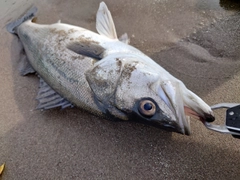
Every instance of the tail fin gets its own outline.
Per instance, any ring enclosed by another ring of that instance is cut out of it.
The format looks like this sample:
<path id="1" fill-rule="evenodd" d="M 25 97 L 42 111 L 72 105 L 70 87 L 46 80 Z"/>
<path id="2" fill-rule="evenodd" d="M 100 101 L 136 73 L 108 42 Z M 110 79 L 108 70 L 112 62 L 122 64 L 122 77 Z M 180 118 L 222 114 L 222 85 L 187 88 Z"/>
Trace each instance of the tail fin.
<path id="1" fill-rule="evenodd" d="M 7 25 L 6 27 L 7 31 L 13 34 L 16 34 L 16 27 L 17 27 L 24 22 L 30 19 L 34 18 L 34 16 L 35 16 L 37 12 L 37 8 L 35 7 L 30 8 L 20 19 L 19 19 L 8 24 Z"/>

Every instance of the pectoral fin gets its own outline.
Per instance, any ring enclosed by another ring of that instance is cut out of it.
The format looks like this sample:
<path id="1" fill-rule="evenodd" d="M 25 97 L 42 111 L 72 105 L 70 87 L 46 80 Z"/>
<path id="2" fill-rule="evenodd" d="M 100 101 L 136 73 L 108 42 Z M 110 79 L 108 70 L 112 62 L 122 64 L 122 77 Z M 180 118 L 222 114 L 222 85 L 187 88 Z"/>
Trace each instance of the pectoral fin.
<path id="1" fill-rule="evenodd" d="M 99 45 L 94 42 L 89 40 L 89 41 L 78 42 L 74 42 L 68 45 L 67 48 L 72 51 L 78 54 L 89 57 L 99 60 L 103 58 L 103 54 L 105 50 L 102 46 Z"/>

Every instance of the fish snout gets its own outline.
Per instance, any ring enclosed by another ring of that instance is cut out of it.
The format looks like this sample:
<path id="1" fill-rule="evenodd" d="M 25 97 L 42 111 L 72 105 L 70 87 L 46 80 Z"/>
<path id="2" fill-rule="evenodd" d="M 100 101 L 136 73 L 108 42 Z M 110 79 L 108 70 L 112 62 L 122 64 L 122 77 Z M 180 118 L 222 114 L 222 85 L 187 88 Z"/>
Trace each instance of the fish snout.
<path id="1" fill-rule="evenodd" d="M 187 135 L 191 134 L 190 133 L 190 124 L 189 117 L 182 116 L 181 118 L 177 117 L 174 112 L 168 111 L 163 107 L 160 107 L 157 103 L 156 101 L 151 98 L 142 98 L 142 99 L 136 102 L 134 106 L 133 110 L 130 114 L 131 120 L 163 129 L 169 131 L 175 132 Z M 178 113 L 185 115 L 184 114 L 184 111 L 182 107 L 182 111 Z"/>

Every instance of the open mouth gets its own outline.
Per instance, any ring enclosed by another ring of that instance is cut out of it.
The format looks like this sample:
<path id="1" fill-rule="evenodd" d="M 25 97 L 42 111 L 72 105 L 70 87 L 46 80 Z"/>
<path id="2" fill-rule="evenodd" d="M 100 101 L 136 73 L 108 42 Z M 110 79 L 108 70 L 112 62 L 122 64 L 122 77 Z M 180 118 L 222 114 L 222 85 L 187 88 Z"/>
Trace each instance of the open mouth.
<path id="1" fill-rule="evenodd" d="M 186 115 L 186 116 L 190 116 L 195 119 L 199 120 L 204 123 L 207 122 L 212 122 L 216 119 L 215 118 L 212 114 L 203 113 L 205 114 L 203 116 L 199 115 L 199 114 L 188 107 L 184 106 L 184 111 Z"/>
<path id="2" fill-rule="evenodd" d="M 183 95 L 178 83 L 174 83 L 170 81 L 164 81 L 166 82 L 162 82 L 160 88 L 158 89 L 158 93 L 162 100 L 164 101 L 174 114 L 176 121 L 176 127 L 174 128 L 178 129 L 178 132 L 182 134 L 189 135 L 190 133 L 190 120 L 189 116 L 186 116 L 186 114 L 195 114 L 191 111 L 190 110 L 192 109 L 187 108 L 184 107 L 183 96 Z"/>
<path id="3" fill-rule="evenodd" d="M 190 135 L 191 131 L 190 128 L 191 130 L 190 125 L 190 120 L 189 113 L 187 113 L 185 112 L 185 108 L 182 103 L 180 106 L 180 103 L 177 107 L 175 106 L 176 109 L 175 110 L 176 120 L 179 126 L 181 131 L 180 133 L 187 135 Z"/>
<path id="4" fill-rule="evenodd" d="M 200 119 L 199 113 L 198 115 L 195 111 L 194 111 L 188 107 L 184 106 L 184 111 L 186 116 L 191 116 L 193 118 L 201 120 Z"/>
<path id="5" fill-rule="evenodd" d="M 182 122 L 183 120 L 183 127 L 185 132 L 184 133 L 184 134 L 189 135 L 190 135 L 191 131 L 190 133 L 190 117 L 194 118 L 195 119 L 201 120 L 202 122 L 203 118 L 200 117 L 199 114 L 194 111 L 188 107 L 184 106 L 184 111 L 185 121 L 183 118 Z"/>
<path id="6" fill-rule="evenodd" d="M 186 135 L 190 135 L 190 117 L 201 121 L 204 125 L 207 122 L 213 122 L 215 119 L 213 115 L 211 114 L 203 113 L 205 114 L 201 115 L 195 111 L 190 108 L 186 106 L 183 106 L 183 104 L 178 104 L 180 105 L 176 106 L 175 105 L 174 112 L 175 110 L 176 120 L 181 130 L 180 134 L 181 133 Z M 178 103 L 180 101 L 179 99 Z"/>
<path id="7" fill-rule="evenodd" d="M 174 114 L 175 118 L 176 125 L 175 125 L 178 130 L 178 132 L 184 134 L 189 135 L 190 133 L 190 116 L 195 119 L 199 120 L 204 123 L 207 122 L 213 122 L 215 119 L 211 111 L 211 108 L 200 98 L 195 94 L 187 89 L 183 84 L 179 82 L 165 81 L 160 83 L 160 85 L 158 89 L 158 93 L 162 100 L 164 101 Z"/>

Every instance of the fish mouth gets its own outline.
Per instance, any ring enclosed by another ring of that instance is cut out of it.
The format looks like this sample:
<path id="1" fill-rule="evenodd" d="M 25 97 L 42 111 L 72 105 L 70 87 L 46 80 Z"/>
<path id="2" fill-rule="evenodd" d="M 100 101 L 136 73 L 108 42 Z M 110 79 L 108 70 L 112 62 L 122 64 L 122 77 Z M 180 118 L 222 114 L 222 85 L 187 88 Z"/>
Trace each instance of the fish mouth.
<path id="1" fill-rule="evenodd" d="M 186 114 L 185 107 L 183 104 L 183 100 L 182 103 L 180 97 L 176 97 L 178 98 L 177 103 L 178 101 L 178 105 L 176 105 L 170 109 L 174 109 L 173 111 L 175 115 L 176 124 L 175 127 L 177 131 L 178 129 L 178 133 L 180 133 L 186 135 L 190 135 L 191 133 L 190 121 L 190 117 L 189 114 Z"/>
<path id="2" fill-rule="evenodd" d="M 174 125 L 175 123 L 174 127 L 176 132 L 186 135 L 190 135 L 190 120 L 189 116 L 186 116 L 185 111 L 183 99 L 183 94 L 181 88 L 179 87 L 179 83 L 174 83 L 170 81 L 164 81 L 166 82 L 162 82 L 158 88 L 158 94 L 160 97 L 170 109 L 174 115 L 174 119 L 176 119 L 171 121 L 175 122 Z"/>
<path id="3" fill-rule="evenodd" d="M 175 117 L 175 127 L 178 132 L 182 134 L 189 135 L 190 135 L 190 117 L 197 119 L 203 122 L 203 123 L 207 122 L 211 122 L 215 120 L 215 119 L 212 112 L 210 107 L 202 100 L 196 95 L 190 91 L 184 86 L 180 83 L 174 83 L 170 81 L 165 81 L 167 82 L 162 83 L 158 91 L 158 93 L 161 98 L 167 105 L 173 113 Z"/>
<path id="4" fill-rule="evenodd" d="M 153 99 L 150 97 L 146 97 L 142 98 L 136 102 L 130 114 L 132 120 L 163 129 L 170 131 L 175 132 L 186 135 L 190 135 L 191 131 L 190 124 L 190 117 L 198 119 L 204 123 L 214 121 L 214 117 L 212 113 L 211 108 L 202 100 L 196 95 L 183 86 L 178 82 L 164 81 L 166 82 L 161 82 L 160 87 L 158 83 L 157 91 L 159 98 Z M 152 111 L 153 113 L 148 114 Z"/>
<path id="5" fill-rule="evenodd" d="M 208 122 L 213 122 L 215 119 L 214 115 L 211 113 L 206 113 L 200 114 L 197 112 L 188 107 L 184 106 L 184 111 L 186 115 L 186 116 L 190 116 L 195 119 L 199 120 L 203 123 Z"/>

